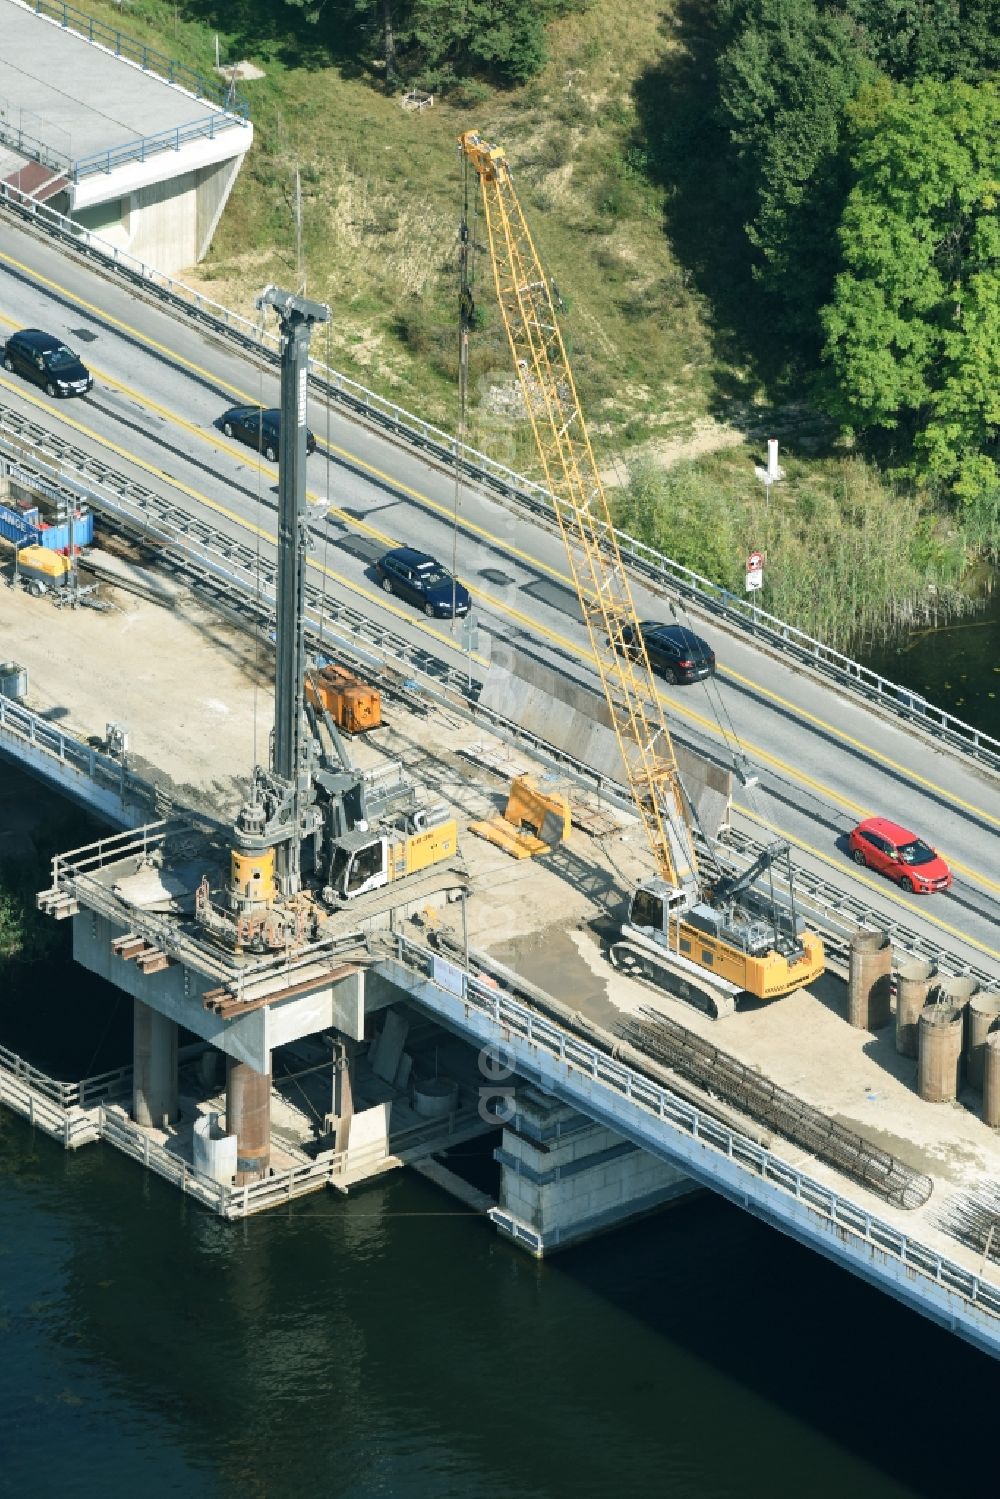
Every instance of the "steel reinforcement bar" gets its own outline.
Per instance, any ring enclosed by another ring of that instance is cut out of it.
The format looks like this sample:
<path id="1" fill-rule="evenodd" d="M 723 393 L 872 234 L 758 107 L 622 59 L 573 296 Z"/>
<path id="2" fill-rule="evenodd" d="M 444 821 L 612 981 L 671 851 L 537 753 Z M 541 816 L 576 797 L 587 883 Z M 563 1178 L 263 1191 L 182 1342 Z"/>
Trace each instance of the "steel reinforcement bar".
<path id="1" fill-rule="evenodd" d="M 931 1197 L 933 1181 L 841 1125 L 736 1058 L 649 1007 L 642 1006 L 637 1015 L 620 1023 L 616 1030 L 636 1048 L 668 1066 L 728 1104 L 768 1126 L 893 1205 L 908 1210 L 923 1206 Z"/>
<path id="2" fill-rule="evenodd" d="M 995 1319 L 1000 1319 L 1000 1289 L 797 1169 L 761 1145 L 626 1065 L 608 1052 L 588 1043 L 501 989 L 487 985 L 456 961 L 442 966 L 440 955 L 397 932 L 393 938 L 399 964 L 461 1004 L 466 1014 L 474 1011 L 491 1023 L 501 1048 L 515 1038 L 630 1105 L 700 1142 L 746 1171 L 787 1193 L 832 1224 L 837 1231 L 855 1235 L 912 1272 L 954 1292 Z"/>
<path id="3" fill-rule="evenodd" d="M 623 532 L 617 532 L 618 547 L 633 569 L 653 586 L 669 587 L 733 627 L 829 679 L 842 688 L 923 729 L 958 752 L 1000 771 L 1000 741 L 781 619 L 753 607 L 746 600 Z M 102 265 L 242 350 L 276 365 L 279 357 L 277 334 L 143 263 L 8 184 L 0 183 L 0 206 L 84 256 L 96 257 Z M 340 373 L 314 361 L 310 380 L 318 393 L 453 472 L 459 473 L 554 525 L 552 500 L 546 489 Z"/>

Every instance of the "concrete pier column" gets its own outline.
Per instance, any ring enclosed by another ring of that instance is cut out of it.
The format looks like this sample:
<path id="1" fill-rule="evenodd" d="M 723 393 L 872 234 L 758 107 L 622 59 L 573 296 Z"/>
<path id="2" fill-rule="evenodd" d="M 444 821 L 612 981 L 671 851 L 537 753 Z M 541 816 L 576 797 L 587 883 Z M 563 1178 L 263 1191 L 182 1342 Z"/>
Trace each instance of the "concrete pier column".
<path id="1" fill-rule="evenodd" d="M 900 1055 L 916 1058 L 918 1054 L 918 1024 L 920 1014 L 927 1002 L 929 991 L 937 976 L 936 964 L 922 960 L 914 959 L 903 963 L 897 971 L 896 1050 Z"/>
<path id="2" fill-rule="evenodd" d="M 988 1035 L 1000 1026 L 1000 994 L 994 992 L 980 993 L 971 996 L 967 1009 L 967 1075 L 970 1084 L 979 1091 L 983 1090 L 986 1043 Z"/>
<path id="3" fill-rule="evenodd" d="M 984 1046 L 983 1108 L 983 1121 L 993 1128 L 1000 1128 L 1000 1029 L 989 1033 Z"/>
<path id="4" fill-rule="evenodd" d="M 501 1146 L 493 1154 L 502 1167 L 500 1205 L 488 1215 L 500 1232 L 538 1257 L 600 1233 L 700 1188 L 678 1168 L 646 1154 L 625 1139 L 529 1085 L 517 1089 L 514 1113 L 505 1123 Z"/>
<path id="5" fill-rule="evenodd" d="M 140 1126 L 161 1128 L 178 1117 L 178 1028 L 176 1023 L 136 998 L 133 1002 L 133 1118 Z"/>
<path id="6" fill-rule="evenodd" d="M 237 1137 L 236 1185 L 241 1185 L 255 1181 L 267 1173 L 270 1157 L 270 1125 L 271 1073 L 260 1073 L 248 1065 L 229 1056 L 227 1060 L 226 1103 L 226 1130 Z"/>
<path id="7" fill-rule="evenodd" d="M 852 939 L 850 955 L 848 1002 L 848 1019 L 851 1026 L 872 1031 L 887 1025 L 891 1017 L 890 999 L 892 948 L 888 934 L 883 931 L 859 930 Z"/>
<path id="8" fill-rule="evenodd" d="M 918 1092 L 920 1097 L 929 1102 L 950 1102 L 956 1099 L 960 1083 L 963 1037 L 963 1012 L 960 1007 L 947 1003 L 930 1003 L 922 1010 L 918 1024 Z"/>
<path id="9" fill-rule="evenodd" d="M 353 1101 L 353 1083 L 354 1061 L 352 1042 L 340 1040 L 334 1043 L 333 1080 L 331 1106 L 335 1150 L 339 1152 L 348 1149 L 351 1122 L 354 1110 Z"/>

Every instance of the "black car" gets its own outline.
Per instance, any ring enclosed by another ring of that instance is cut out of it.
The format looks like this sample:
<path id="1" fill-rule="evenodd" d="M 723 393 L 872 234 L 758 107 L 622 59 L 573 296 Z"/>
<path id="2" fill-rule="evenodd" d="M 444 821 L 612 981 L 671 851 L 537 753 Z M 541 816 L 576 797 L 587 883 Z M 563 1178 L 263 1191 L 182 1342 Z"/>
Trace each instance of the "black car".
<path id="1" fill-rule="evenodd" d="M 16 373 L 44 388 L 50 397 L 65 397 L 85 394 L 93 388 L 93 377 L 77 355 L 69 349 L 55 336 L 38 329 L 27 328 L 13 334 L 7 339 L 3 363 L 7 372 Z"/>
<path id="2" fill-rule="evenodd" d="M 376 564 L 376 572 L 384 590 L 422 608 L 427 617 L 462 617 L 469 613 L 471 600 L 468 590 L 431 556 L 406 546 L 394 549 L 383 555 Z"/>
<path id="3" fill-rule="evenodd" d="M 689 629 L 679 625 L 668 625 L 650 621 L 640 623 L 639 628 L 646 647 L 652 669 L 662 675 L 668 682 L 683 683 L 704 679 L 716 672 L 716 655 L 706 641 Z M 633 626 L 627 625 L 622 630 L 622 644 L 627 651 L 634 641 Z"/>
<path id="4" fill-rule="evenodd" d="M 279 409 L 256 406 L 242 406 L 229 409 L 220 420 L 226 437 L 234 437 L 261 452 L 269 461 L 276 461 L 278 456 L 281 413 Z M 316 448 L 316 440 L 312 431 L 306 428 L 306 454 L 312 454 Z"/>

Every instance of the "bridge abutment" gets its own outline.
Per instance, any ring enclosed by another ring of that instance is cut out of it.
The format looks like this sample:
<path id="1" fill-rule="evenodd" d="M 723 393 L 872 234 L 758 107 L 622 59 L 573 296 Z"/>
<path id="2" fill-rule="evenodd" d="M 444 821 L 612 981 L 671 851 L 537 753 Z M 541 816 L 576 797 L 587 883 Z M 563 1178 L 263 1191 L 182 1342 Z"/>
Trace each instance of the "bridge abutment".
<path id="1" fill-rule="evenodd" d="M 500 1232 L 540 1257 L 625 1223 L 670 1201 L 701 1189 L 677 1167 L 646 1153 L 622 1137 L 530 1085 L 516 1090 L 513 1116 L 506 1122 L 502 1142 L 494 1154 L 501 1167 L 500 1207 L 489 1214 Z"/>

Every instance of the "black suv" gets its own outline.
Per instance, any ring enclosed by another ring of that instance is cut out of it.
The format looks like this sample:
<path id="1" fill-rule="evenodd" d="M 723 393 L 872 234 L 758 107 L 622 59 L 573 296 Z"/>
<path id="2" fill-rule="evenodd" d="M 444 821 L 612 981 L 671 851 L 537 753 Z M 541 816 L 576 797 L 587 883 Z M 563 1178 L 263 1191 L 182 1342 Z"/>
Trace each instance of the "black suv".
<path id="1" fill-rule="evenodd" d="M 427 617 L 453 617 L 461 617 L 467 615 L 472 604 L 468 590 L 431 556 L 406 546 L 390 550 L 376 564 L 376 572 L 384 590 L 422 608 Z"/>
<path id="2" fill-rule="evenodd" d="M 685 683 L 703 679 L 716 673 L 716 655 L 706 641 L 685 627 L 646 621 L 639 624 L 639 628 L 646 647 L 652 669 L 662 675 L 668 682 Z M 627 652 L 634 641 L 633 627 L 627 624 L 622 630 L 622 642 Z"/>
<path id="3" fill-rule="evenodd" d="M 7 340 L 3 362 L 4 368 L 9 372 L 18 374 L 44 388 L 50 397 L 65 397 L 85 394 L 93 388 L 93 378 L 78 356 L 70 350 L 55 336 L 38 329 L 27 328 L 13 334 Z"/>
<path id="4" fill-rule="evenodd" d="M 231 407 L 220 420 L 226 437 L 234 437 L 261 452 L 270 461 L 276 461 L 278 457 L 281 413 L 277 408 L 262 408 L 258 406 Z M 312 454 L 316 448 L 316 440 L 312 431 L 306 428 L 306 454 Z"/>

